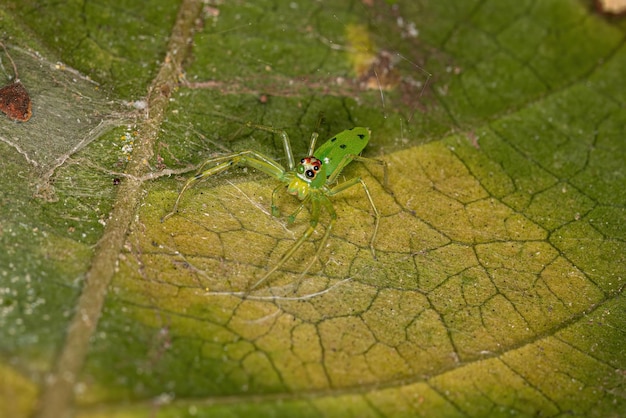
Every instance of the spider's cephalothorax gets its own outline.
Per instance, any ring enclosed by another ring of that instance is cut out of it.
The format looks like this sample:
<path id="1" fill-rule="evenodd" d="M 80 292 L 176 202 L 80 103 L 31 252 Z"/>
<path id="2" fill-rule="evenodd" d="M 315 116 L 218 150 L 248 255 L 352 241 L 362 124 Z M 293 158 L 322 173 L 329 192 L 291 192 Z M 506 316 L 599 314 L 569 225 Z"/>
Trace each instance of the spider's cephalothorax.
<path id="1" fill-rule="evenodd" d="M 322 161 L 313 156 L 302 158 L 295 168 L 295 176 L 292 177 L 287 186 L 288 193 L 295 195 L 301 200 L 307 197 L 311 190 L 312 189 L 318 189 L 324 186 L 326 182 L 326 174 L 325 167 L 322 163 Z"/>
<path id="2" fill-rule="evenodd" d="M 320 173 L 324 172 L 322 162 L 313 156 L 311 156 L 301 159 L 296 170 L 298 174 L 298 176 L 312 185 L 315 183 L 317 177 Z M 325 180 L 323 175 L 319 177 L 324 180 Z"/>
<path id="3" fill-rule="evenodd" d="M 291 223 L 306 205 L 310 205 L 310 213 L 309 226 L 304 233 L 269 271 L 250 288 L 253 289 L 262 283 L 291 257 L 314 232 L 319 221 L 322 209 L 329 213 L 330 219 L 314 257 L 307 265 L 302 274 L 306 273 L 318 257 L 324 247 L 337 217 L 331 201 L 330 197 L 358 184 L 362 186 L 375 215 L 374 231 L 370 243 L 370 249 L 375 259 L 374 243 L 379 225 L 380 215 L 374 204 L 367 186 L 360 177 L 355 177 L 335 185 L 341 172 L 351 161 L 374 162 L 383 166 L 385 186 L 387 182 L 386 162 L 364 158 L 359 155 L 369 141 L 370 133 L 369 128 L 357 127 L 346 130 L 336 135 L 316 149 L 317 133 L 312 134 L 308 157 L 303 158 L 296 164 L 294 160 L 290 142 L 286 132 L 272 128 L 248 123 L 247 126 L 278 134 L 282 137 L 287 163 L 287 169 L 270 157 L 253 150 L 248 150 L 209 159 L 202 166 L 211 165 L 211 167 L 188 180 L 179 194 L 172 211 L 162 219 L 167 219 L 176 212 L 182 196 L 186 189 L 199 180 L 220 173 L 235 165 L 247 166 L 261 171 L 287 186 L 288 193 L 295 195 L 302 201 L 298 207 L 288 218 Z M 276 215 L 280 212 L 274 204 L 274 192 L 272 198 L 272 214 Z"/>

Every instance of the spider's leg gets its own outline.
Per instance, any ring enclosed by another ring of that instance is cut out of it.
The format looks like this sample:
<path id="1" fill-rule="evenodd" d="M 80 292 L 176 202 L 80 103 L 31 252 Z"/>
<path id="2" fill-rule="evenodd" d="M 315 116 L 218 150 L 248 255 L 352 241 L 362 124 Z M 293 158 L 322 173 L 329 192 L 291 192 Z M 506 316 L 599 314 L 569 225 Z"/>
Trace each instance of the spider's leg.
<path id="1" fill-rule="evenodd" d="M 220 173 L 237 164 L 251 167 L 263 172 L 268 175 L 277 179 L 283 182 L 285 172 L 284 168 L 269 157 L 261 153 L 251 150 L 248 150 L 237 153 L 213 158 L 209 159 L 203 163 L 202 167 L 213 164 L 217 164 L 202 172 L 197 174 L 186 182 L 178 196 L 171 212 L 164 216 L 161 221 L 163 222 L 177 212 L 178 206 L 185 191 L 199 181 L 207 177 Z"/>
<path id="2" fill-rule="evenodd" d="M 370 204 L 375 216 L 375 222 L 374 231 L 371 238 L 370 243 L 370 250 L 374 259 L 376 259 L 374 244 L 377 234 L 379 226 L 380 218 L 380 214 L 375 205 L 368 188 L 364 181 L 360 177 L 356 177 L 337 185 L 330 189 L 327 193 L 328 196 L 332 196 L 358 184 L 361 184 Z"/>
<path id="3" fill-rule="evenodd" d="M 279 135 L 282 139 L 284 150 L 287 160 L 288 171 L 292 171 L 294 169 L 295 165 L 293 153 L 288 135 L 286 131 L 267 126 L 255 124 L 247 121 L 246 126 L 257 129 L 262 130 Z"/>
<path id="4" fill-rule="evenodd" d="M 382 160 L 368 158 L 353 154 L 348 154 L 343 156 L 333 172 L 328 176 L 327 184 L 331 184 L 335 182 L 337 178 L 342 171 L 350 162 L 355 161 L 361 162 L 367 164 L 372 163 L 380 165 L 383 167 L 383 187 L 388 190 L 388 167 L 386 162 Z"/>
<path id="5" fill-rule="evenodd" d="M 307 273 L 314 263 L 319 257 L 322 251 L 325 247 L 328 239 L 330 235 L 335 222 L 337 218 L 337 216 L 331 201 L 324 195 L 321 196 L 322 203 L 328 212 L 330 216 L 330 221 L 322 238 L 314 256 L 309 262 L 304 269 L 300 275 L 299 279 L 301 280 L 306 273 Z"/>
<path id="6" fill-rule="evenodd" d="M 287 217 L 288 224 L 290 224 L 294 223 L 297 216 L 308 202 L 311 198 L 311 194 L 310 194 L 306 196 L 304 200 L 303 199 L 298 207 L 298 208 Z"/>
<path id="7" fill-rule="evenodd" d="M 265 275 L 250 287 L 250 290 L 253 290 L 267 280 L 272 273 L 273 273 L 288 261 L 291 257 L 313 233 L 318 223 L 320 215 L 320 201 L 317 199 L 312 199 L 311 211 L 311 215 L 308 227 L 303 234 L 281 258 L 276 265 L 269 270 Z"/>
<path id="8" fill-rule="evenodd" d="M 271 196 L 271 211 L 272 215 L 276 217 L 280 216 L 280 211 L 278 207 L 274 202 L 276 193 L 281 189 L 285 188 L 285 185 L 281 184 L 274 189 Z M 310 195 L 307 195 L 304 200 L 301 201 L 297 209 L 287 217 L 288 224 L 292 224 L 297 216 L 307 203 L 310 199 Z"/>
<path id="9" fill-rule="evenodd" d="M 215 166 L 210 169 L 198 174 L 191 178 L 187 181 L 178 195 L 172 210 L 161 219 L 162 223 L 178 211 L 178 206 L 185 191 L 190 187 L 203 178 L 223 171 L 229 168 L 233 164 L 232 161 L 228 161 L 219 164 Z"/>
<path id="10" fill-rule="evenodd" d="M 307 156 L 312 156 L 314 153 L 316 143 L 319 136 L 320 135 L 316 132 L 313 132 L 311 135 L 310 144 Z"/>
<path id="11" fill-rule="evenodd" d="M 275 202 L 275 196 L 279 190 L 285 188 L 285 184 L 279 184 L 273 191 L 271 197 L 271 212 L 274 217 L 279 217 L 280 215 L 280 211 L 278 207 L 274 202 Z"/>

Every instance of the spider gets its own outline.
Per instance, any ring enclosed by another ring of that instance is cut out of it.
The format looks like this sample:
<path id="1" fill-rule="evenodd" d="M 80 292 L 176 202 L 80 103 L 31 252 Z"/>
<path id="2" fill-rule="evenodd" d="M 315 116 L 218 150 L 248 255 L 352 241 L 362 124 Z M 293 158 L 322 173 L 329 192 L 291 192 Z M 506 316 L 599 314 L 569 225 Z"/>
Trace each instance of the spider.
<path id="1" fill-rule="evenodd" d="M 314 132 L 311 136 L 308 155 L 295 163 L 289 137 L 285 131 L 265 126 L 247 123 L 246 126 L 270 132 L 279 135 L 282 140 L 287 161 L 287 169 L 270 157 L 254 150 L 246 150 L 208 159 L 200 167 L 211 166 L 188 180 L 180 192 L 171 211 L 163 217 L 162 222 L 176 213 L 184 192 L 198 181 L 226 170 L 235 165 L 245 166 L 257 169 L 282 183 L 272 191 L 271 208 L 272 216 L 279 216 L 279 211 L 274 202 L 276 191 L 285 186 L 288 193 L 296 196 L 301 202 L 294 212 L 288 216 L 288 224 L 293 223 L 296 217 L 306 204 L 311 204 L 309 226 L 301 236 L 269 271 L 249 289 L 255 289 L 269 278 L 271 274 L 284 265 L 313 233 L 318 225 L 322 208 L 328 212 L 330 220 L 314 256 L 300 275 L 304 275 L 318 258 L 330 235 L 337 216 L 330 198 L 335 195 L 358 184 L 362 187 L 373 211 L 375 219 L 374 229 L 370 242 L 370 250 L 374 259 L 376 258 L 374 244 L 379 226 L 380 214 L 376 207 L 366 184 L 359 176 L 337 184 L 338 176 L 350 162 L 357 161 L 382 165 L 384 172 L 384 185 L 387 186 L 387 166 L 384 161 L 362 157 L 359 155 L 369 142 L 371 132 L 368 128 L 356 127 L 340 132 L 315 149 L 318 134 Z"/>

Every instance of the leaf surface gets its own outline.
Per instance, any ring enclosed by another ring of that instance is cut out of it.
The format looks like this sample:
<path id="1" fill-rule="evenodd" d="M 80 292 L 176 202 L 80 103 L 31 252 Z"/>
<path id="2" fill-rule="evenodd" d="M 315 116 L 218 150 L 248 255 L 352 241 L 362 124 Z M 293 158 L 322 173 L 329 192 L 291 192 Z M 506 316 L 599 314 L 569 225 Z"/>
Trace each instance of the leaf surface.
<path id="1" fill-rule="evenodd" d="M 626 366 L 624 282 L 626 249 L 623 127 L 626 120 L 624 22 L 572 1 L 404 2 L 341 1 L 332 3 L 265 1 L 228 3 L 156 2 L 9 2 L 0 15 L 6 35 L 3 40 L 33 101 L 33 116 L 26 124 L 0 119 L 1 180 L 0 253 L 0 410 L 2 416 L 61 416 L 71 410 L 77 417 L 282 416 L 620 416 L 626 411 L 624 370 Z M 185 182 L 204 161 L 217 155 L 252 149 L 286 165 L 281 136 L 247 126 L 246 122 L 286 130 L 297 158 L 306 153 L 313 130 L 324 140 L 352 126 L 369 126 L 373 135 L 362 156 L 386 161 L 390 172 L 387 186 L 378 164 L 351 163 L 338 181 L 362 177 L 381 216 L 374 260 L 369 247 L 374 225 L 373 211 L 360 185 L 331 198 L 338 218 L 324 249 L 314 258 L 330 219 L 325 211 L 313 236 L 259 288 L 249 288 L 282 257 L 309 225 L 310 213 L 304 208 L 290 225 L 285 217 L 299 207 L 296 199 L 279 191 L 275 197 L 282 216 L 271 216 L 270 201 L 279 182 L 249 168 L 235 167 L 196 185 L 183 195 L 178 213 L 162 222 Z M 8 80 L 15 75 L 5 53 L 1 67 Z"/>

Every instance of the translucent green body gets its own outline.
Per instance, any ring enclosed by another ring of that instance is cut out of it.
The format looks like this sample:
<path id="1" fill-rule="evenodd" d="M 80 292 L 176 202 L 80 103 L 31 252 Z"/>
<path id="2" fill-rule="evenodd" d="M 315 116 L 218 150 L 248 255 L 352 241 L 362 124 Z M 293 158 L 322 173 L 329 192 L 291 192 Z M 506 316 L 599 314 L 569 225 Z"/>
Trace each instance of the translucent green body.
<path id="1" fill-rule="evenodd" d="M 268 156 L 253 150 L 248 150 L 209 159 L 201 167 L 211 166 L 188 180 L 179 194 L 172 211 L 163 218 L 163 222 L 176 212 L 184 192 L 197 181 L 224 171 L 234 165 L 248 166 L 263 172 L 286 185 L 287 192 L 298 197 L 302 201 L 298 208 L 287 218 L 291 224 L 306 204 L 310 204 L 310 213 L 309 226 L 304 233 L 269 271 L 260 279 L 253 284 L 250 289 L 256 288 L 287 261 L 313 233 L 319 221 L 322 207 L 329 213 L 330 221 L 314 256 L 300 275 L 304 275 L 318 258 L 327 241 L 337 217 L 329 197 L 341 192 L 357 184 L 361 184 L 374 213 L 375 219 L 374 231 L 370 243 L 370 249 L 375 259 L 374 242 L 378 231 L 380 216 L 366 185 L 360 177 L 354 177 L 339 184 L 335 184 L 340 173 L 351 161 L 371 162 L 382 165 L 384 170 L 384 181 L 386 186 L 387 180 L 386 162 L 365 158 L 359 155 L 369 142 L 370 132 L 368 128 L 358 127 L 346 130 L 334 136 L 316 149 L 315 145 L 318 135 L 312 133 L 308 156 L 295 163 L 289 139 L 285 131 L 259 125 L 247 124 L 249 126 L 281 135 L 288 165 L 287 169 Z M 272 195 L 272 214 L 276 216 L 280 212 L 274 204 L 274 195 L 281 187 L 277 187 Z"/>

